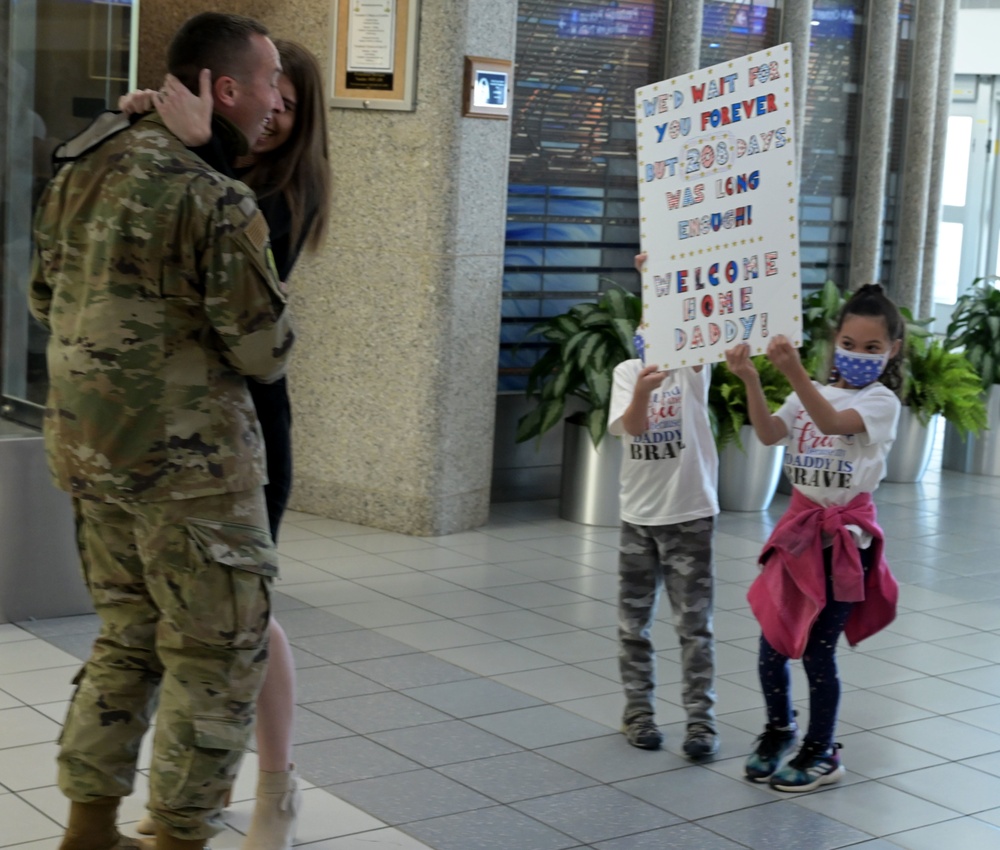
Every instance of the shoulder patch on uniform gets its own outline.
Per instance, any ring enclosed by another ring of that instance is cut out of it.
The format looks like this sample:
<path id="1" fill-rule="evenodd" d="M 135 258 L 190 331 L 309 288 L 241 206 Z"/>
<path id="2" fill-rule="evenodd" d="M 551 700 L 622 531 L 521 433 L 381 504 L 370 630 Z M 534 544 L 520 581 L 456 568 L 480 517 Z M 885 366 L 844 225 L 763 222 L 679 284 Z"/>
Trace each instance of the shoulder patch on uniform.
<path id="1" fill-rule="evenodd" d="M 269 236 L 269 228 L 263 215 L 258 209 L 244 231 L 256 250 L 262 250 L 268 242 Z"/>

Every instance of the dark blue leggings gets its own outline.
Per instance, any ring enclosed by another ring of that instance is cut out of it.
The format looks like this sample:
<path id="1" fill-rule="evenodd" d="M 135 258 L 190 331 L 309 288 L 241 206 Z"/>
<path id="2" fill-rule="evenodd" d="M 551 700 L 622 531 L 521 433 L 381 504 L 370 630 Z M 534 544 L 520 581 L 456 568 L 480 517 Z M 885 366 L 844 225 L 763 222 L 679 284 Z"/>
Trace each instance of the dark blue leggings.
<path id="1" fill-rule="evenodd" d="M 823 551 L 826 576 L 826 604 L 812 627 L 802 660 L 809 681 L 810 701 L 810 715 L 805 740 L 829 747 L 833 743 L 841 690 L 836 661 L 836 647 L 854 603 L 835 601 L 833 597 L 830 558 L 832 549 L 828 548 Z M 775 650 L 762 634 L 760 641 L 758 669 L 763 694 L 766 702 L 768 724 L 779 727 L 788 727 L 793 721 L 789 666 L 789 658 Z M 860 550 L 866 573 L 869 565 L 870 550 Z"/>

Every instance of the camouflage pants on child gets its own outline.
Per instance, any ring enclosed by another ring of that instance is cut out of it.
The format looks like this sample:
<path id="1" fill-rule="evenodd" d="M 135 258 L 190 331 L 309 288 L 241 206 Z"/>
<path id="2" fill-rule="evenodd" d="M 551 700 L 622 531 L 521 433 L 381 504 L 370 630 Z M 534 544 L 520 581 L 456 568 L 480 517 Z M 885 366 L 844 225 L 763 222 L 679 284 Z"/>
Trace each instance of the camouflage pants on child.
<path id="1" fill-rule="evenodd" d="M 160 828 L 182 839 L 208 839 L 223 826 L 219 815 L 252 730 L 256 699 L 266 667 L 271 578 L 278 570 L 261 488 L 249 492 L 157 503 L 112 503 L 76 500 L 77 532 L 84 577 L 102 625 L 91 655 L 75 679 L 76 688 L 60 740 L 59 783 L 64 795 L 77 802 L 131 794 L 140 743 L 160 694 L 150 779 L 150 809 Z"/>
<path id="2" fill-rule="evenodd" d="M 650 636 L 661 589 L 665 588 L 680 645 L 683 676 L 683 702 L 689 722 L 702 722 L 715 729 L 712 542 L 715 525 L 714 516 L 692 521 L 663 526 L 642 526 L 622 522 L 619 567 L 619 665 L 626 698 L 623 718 L 626 723 L 639 715 L 654 715 L 655 652 Z"/>

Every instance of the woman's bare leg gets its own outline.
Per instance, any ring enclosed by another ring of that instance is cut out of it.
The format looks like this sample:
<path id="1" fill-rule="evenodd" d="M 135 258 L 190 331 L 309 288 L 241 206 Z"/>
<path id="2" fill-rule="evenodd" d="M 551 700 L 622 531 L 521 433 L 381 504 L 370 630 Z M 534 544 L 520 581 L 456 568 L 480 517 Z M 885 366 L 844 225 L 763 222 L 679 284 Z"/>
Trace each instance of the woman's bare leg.
<path id="1" fill-rule="evenodd" d="M 269 628 L 269 655 L 266 675 L 257 700 L 257 714 L 256 737 L 260 770 L 268 772 L 288 771 L 291 763 L 295 700 L 295 666 L 288 638 L 279 623 L 272 617 Z"/>
<path id="2" fill-rule="evenodd" d="M 301 806 L 301 793 L 291 759 L 295 701 L 295 666 L 288 639 L 280 625 L 272 617 L 269 632 L 269 655 L 267 671 L 257 702 L 257 739 L 259 766 L 256 799 L 251 823 L 241 850 L 291 850 L 298 813 Z"/>

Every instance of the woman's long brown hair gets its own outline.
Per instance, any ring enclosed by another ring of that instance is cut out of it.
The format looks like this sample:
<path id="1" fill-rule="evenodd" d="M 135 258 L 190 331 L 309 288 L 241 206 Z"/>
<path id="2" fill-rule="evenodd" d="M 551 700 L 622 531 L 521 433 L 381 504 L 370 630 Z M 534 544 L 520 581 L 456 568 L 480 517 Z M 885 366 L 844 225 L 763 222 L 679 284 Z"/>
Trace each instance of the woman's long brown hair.
<path id="1" fill-rule="evenodd" d="M 279 52 L 283 72 L 294 88 L 297 100 L 293 128 L 289 138 L 280 148 L 257 156 L 255 164 L 244 180 L 262 197 L 282 192 L 291 211 L 291 242 L 293 250 L 303 243 L 308 250 L 315 251 L 321 245 L 328 226 L 331 198 L 331 183 L 326 116 L 326 106 L 321 72 L 317 61 L 310 51 L 295 42 L 279 39 L 274 42 Z"/>

